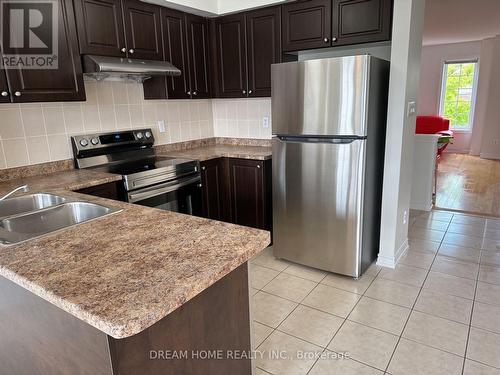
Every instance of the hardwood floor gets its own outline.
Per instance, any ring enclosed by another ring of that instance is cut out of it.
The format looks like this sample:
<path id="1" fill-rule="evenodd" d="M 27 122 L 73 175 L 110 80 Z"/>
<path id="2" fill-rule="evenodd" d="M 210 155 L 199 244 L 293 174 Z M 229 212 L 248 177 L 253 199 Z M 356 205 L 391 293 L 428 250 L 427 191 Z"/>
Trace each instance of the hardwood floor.
<path id="1" fill-rule="evenodd" d="M 449 153 L 445 153 L 439 163 L 438 169 L 436 206 L 439 208 L 457 210 L 500 217 L 500 160 L 489 160 L 470 155 Z"/>

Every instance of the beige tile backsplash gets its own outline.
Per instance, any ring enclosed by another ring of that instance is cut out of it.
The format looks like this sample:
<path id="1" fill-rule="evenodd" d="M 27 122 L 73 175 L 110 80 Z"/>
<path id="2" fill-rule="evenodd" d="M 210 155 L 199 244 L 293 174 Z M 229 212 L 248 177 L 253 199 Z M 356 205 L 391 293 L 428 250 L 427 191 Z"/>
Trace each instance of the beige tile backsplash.
<path id="1" fill-rule="evenodd" d="M 8 168 L 73 158 L 69 139 L 72 135 L 149 127 L 153 129 L 157 144 L 166 144 L 213 137 L 248 138 L 271 139 L 271 123 L 268 128 L 263 128 L 262 121 L 264 117 L 271 118 L 271 102 L 269 98 L 253 99 L 161 100 L 147 101 L 143 99 L 142 85 L 121 81 L 112 81 L 98 82 L 91 80 L 85 82 L 87 101 L 83 102 L 9 104 L 0 104 L 0 168 Z M 166 132 L 159 133 L 157 123 L 158 119 L 166 123 Z"/>

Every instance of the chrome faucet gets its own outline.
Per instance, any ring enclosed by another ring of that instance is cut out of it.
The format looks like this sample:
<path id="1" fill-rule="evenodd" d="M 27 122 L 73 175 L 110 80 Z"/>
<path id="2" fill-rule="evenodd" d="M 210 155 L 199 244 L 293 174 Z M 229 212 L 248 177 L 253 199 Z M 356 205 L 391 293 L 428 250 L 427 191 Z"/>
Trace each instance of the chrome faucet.
<path id="1" fill-rule="evenodd" d="M 24 192 L 28 192 L 29 190 L 29 189 L 28 185 L 25 185 L 18 187 L 10 192 L 4 196 L 0 198 L 0 201 L 2 201 L 15 193 L 20 191 Z"/>

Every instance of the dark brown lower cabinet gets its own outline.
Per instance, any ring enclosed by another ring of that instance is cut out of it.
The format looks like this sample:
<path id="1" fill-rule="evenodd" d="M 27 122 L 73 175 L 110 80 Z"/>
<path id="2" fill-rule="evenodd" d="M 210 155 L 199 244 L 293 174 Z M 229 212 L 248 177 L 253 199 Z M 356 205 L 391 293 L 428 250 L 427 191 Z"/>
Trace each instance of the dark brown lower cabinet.
<path id="1" fill-rule="evenodd" d="M 232 158 L 220 158 L 201 162 L 203 190 L 203 200 L 204 216 L 208 218 L 261 229 L 271 230 L 272 216 L 271 185 L 271 160 L 256 160 Z"/>
<path id="2" fill-rule="evenodd" d="M 119 198 L 119 190 L 117 182 L 108 183 L 87 188 L 81 189 L 76 192 L 80 193 L 98 197 L 116 200 L 120 199 Z"/>

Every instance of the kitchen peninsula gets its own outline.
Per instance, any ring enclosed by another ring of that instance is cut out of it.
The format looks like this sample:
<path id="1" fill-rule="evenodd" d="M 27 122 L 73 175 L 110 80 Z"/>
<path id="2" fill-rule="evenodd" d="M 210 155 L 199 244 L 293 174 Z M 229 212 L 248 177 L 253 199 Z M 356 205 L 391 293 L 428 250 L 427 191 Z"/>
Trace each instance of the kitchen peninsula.
<path id="1" fill-rule="evenodd" d="M 119 212 L 32 240 L 0 249 L 0 330 L 2 337 L 0 352 L 1 374 L 88 374 L 96 375 L 176 374 L 251 374 L 250 359 L 203 360 L 189 357 L 177 360 L 167 360 L 156 354 L 171 350 L 188 351 L 250 351 L 250 329 L 247 261 L 270 243 L 270 233 L 265 231 L 81 194 L 71 191 L 116 180 L 116 176 L 104 173 L 72 170 L 50 175 L 0 182 L 0 194 L 18 183 L 30 181 L 32 192 L 43 190 L 120 209 Z M 60 190 L 62 180 L 66 190 Z"/>

